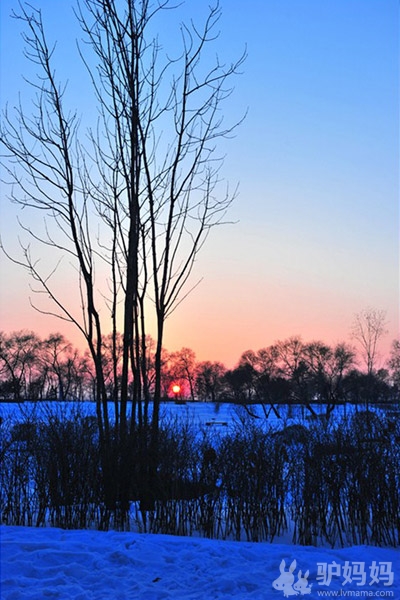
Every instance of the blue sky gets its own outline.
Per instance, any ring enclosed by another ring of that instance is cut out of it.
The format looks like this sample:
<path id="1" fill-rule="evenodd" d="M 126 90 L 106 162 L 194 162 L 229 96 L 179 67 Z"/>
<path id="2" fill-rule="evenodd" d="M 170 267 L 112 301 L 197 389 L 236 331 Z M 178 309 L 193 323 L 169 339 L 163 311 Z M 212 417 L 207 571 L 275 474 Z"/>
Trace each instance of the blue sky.
<path id="1" fill-rule="evenodd" d="M 199 359 L 215 359 L 232 365 L 244 350 L 260 348 L 291 335 L 301 334 L 305 340 L 320 339 L 330 343 L 347 339 L 354 315 L 369 306 L 387 311 L 388 332 L 383 351 L 399 333 L 399 88 L 399 4 L 395 0 L 254 0 L 245 4 L 235 0 L 222 0 L 221 36 L 213 48 L 227 62 L 240 55 L 246 45 L 248 54 L 242 75 L 235 81 L 235 92 L 224 109 L 227 120 L 236 120 L 248 109 L 247 117 L 234 138 L 221 144 L 221 152 L 226 153 L 224 174 L 233 187 L 238 183 L 240 193 L 228 217 L 236 223 L 213 231 L 196 266 L 193 282 L 203 277 L 202 282 L 169 320 L 165 346 L 172 350 L 188 345 L 196 351 Z M 32 4 L 40 6 L 52 37 L 58 40 L 59 75 L 68 74 L 70 99 L 75 100 L 82 85 L 83 72 L 74 57 L 74 40 L 76 36 L 69 2 L 42 0 Z M 0 297 L 0 327 L 6 330 L 32 326 L 33 318 L 43 332 L 60 329 L 58 322 L 44 322 L 29 309 L 26 275 L 1 258 L 1 277 L 10 282 Z M 25 91 L 21 75 L 27 66 L 22 57 L 18 23 L 7 18 L 16 1 L 1 1 L 1 103 L 15 99 L 18 90 Z M 4 185 L 1 192 L 2 235 L 13 244 L 16 210 L 6 203 Z M 198 20 L 209 4 L 208 0 L 187 0 L 179 14 Z M 175 12 L 170 13 L 163 34 L 166 43 Z M 82 103 L 84 112 L 91 108 Z"/>

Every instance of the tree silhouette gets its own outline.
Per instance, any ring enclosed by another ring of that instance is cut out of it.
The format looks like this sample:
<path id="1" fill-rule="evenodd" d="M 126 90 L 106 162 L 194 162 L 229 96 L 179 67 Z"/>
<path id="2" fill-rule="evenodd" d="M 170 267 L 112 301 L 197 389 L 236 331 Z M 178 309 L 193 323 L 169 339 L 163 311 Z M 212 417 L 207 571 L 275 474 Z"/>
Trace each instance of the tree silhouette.
<path id="1" fill-rule="evenodd" d="M 99 117 L 96 129 L 81 134 L 78 110 L 67 107 L 64 85 L 58 83 L 53 63 L 55 49 L 48 44 L 41 13 L 26 3 L 18 16 L 25 26 L 26 56 L 38 67 L 37 79 L 31 82 L 36 95 L 32 115 L 21 104 L 12 112 L 6 110 L 0 134 L 4 165 L 13 184 L 11 198 L 25 208 L 34 209 L 45 217 L 44 233 L 30 225 L 22 227 L 34 243 L 38 241 L 58 257 L 49 273 L 42 270 L 30 242 L 22 245 L 22 259 L 15 260 L 28 269 L 40 292 L 51 298 L 55 309 L 37 305 L 38 309 L 76 324 L 86 341 L 95 369 L 97 416 L 99 422 L 107 505 L 128 507 L 129 474 L 133 470 L 132 445 L 136 435 L 147 446 L 140 451 L 146 493 L 151 496 L 151 475 L 156 469 L 163 338 L 166 319 L 190 290 L 187 285 L 196 258 L 211 228 L 222 222 L 234 196 L 220 186 L 221 157 L 217 153 L 217 140 L 230 135 L 238 123 L 225 125 L 220 106 L 231 95 L 230 77 L 238 73 L 245 56 L 225 66 L 218 58 L 209 59 L 208 48 L 218 36 L 215 29 L 221 15 L 218 3 L 210 8 L 202 29 L 192 23 L 179 26 L 181 49 L 163 53 L 154 32 L 163 25 L 161 20 L 175 5 L 168 0 L 152 4 L 147 0 L 84 0 L 78 4 L 75 13 L 85 37 L 78 54 L 86 66 Z M 53 281 L 62 260 L 71 262 L 76 273 L 76 291 L 81 301 L 81 315 L 70 308 L 67 295 L 57 294 Z M 107 403 L 109 386 L 104 371 L 104 337 L 111 329 L 113 369 L 107 371 L 119 375 L 113 386 L 117 423 L 110 422 Z M 149 321 L 155 324 L 153 413 L 148 412 L 150 397 L 146 340 Z M 99 273 L 106 273 L 103 287 L 99 282 Z M 118 331 L 123 335 L 121 353 Z M 152 506 L 151 498 L 143 506 Z"/>

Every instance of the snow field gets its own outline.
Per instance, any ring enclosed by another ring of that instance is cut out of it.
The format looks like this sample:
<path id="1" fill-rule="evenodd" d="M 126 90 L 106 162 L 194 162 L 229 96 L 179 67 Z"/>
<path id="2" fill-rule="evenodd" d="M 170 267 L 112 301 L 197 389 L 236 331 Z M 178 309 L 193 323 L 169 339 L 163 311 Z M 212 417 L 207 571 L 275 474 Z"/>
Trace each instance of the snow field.
<path id="1" fill-rule="evenodd" d="M 317 598 L 324 591 L 343 593 L 366 591 L 375 594 L 400 600 L 400 552 L 392 549 L 363 546 L 338 549 L 317 548 L 278 544 L 235 542 L 125 532 L 71 531 L 48 528 L 31 528 L 2 526 L 0 530 L 2 573 L 1 600 L 43 600 L 47 598 L 65 600 L 267 600 L 284 598 L 283 592 L 272 588 L 272 583 L 279 575 L 279 566 L 283 558 L 288 566 L 294 559 L 298 563 L 295 572 L 310 570 L 309 581 L 312 586 L 308 599 Z M 394 576 L 393 584 L 387 587 L 381 582 L 372 586 L 367 585 L 360 587 L 354 582 L 343 586 L 343 578 L 333 577 L 329 586 L 321 586 L 317 579 L 317 563 L 334 563 L 342 565 L 347 561 L 364 562 L 366 572 L 373 561 L 391 563 Z"/>

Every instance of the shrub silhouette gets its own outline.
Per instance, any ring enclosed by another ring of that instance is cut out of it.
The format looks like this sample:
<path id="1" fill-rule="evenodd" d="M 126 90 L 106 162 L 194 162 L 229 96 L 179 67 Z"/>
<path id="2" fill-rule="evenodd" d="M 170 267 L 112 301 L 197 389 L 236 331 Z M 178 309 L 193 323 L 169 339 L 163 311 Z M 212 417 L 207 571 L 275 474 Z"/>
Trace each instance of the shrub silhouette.
<path id="1" fill-rule="evenodd" d="M 290 528 L 294 543 L 339 546 L 354 544 L 399 545 L 400 525 L 399 423 L 371 411 L 356 412 L 349 419 L 336 422 L 319 420 L 307 425 L 300 423 L 277 430 L 252 419 L 243 419 L 223 436 L 207 428 L 204 432 L 189 422 L 175 420 L 162 423 L 154 495 L 156 499 L 154 510 L 144 513 L 140 509 L 141 464 L 140 440 L 130 450 L 129 486 L 131 502 L 127 509 L 107 505 L 103 487 L 97 421 L 77 409 L 71 416 L 54 411 L 39 416 L 26 416 L 18 423 L 11 424 L 6 418 L 1 424 L 0 506 L 3 523 L 17 525 L 51 525 L 68 528 L 122 529 L 136 527 L 144 531 L 184 535 L 196 534 L 216 538 L 257 541 L 272 541 Z"/>

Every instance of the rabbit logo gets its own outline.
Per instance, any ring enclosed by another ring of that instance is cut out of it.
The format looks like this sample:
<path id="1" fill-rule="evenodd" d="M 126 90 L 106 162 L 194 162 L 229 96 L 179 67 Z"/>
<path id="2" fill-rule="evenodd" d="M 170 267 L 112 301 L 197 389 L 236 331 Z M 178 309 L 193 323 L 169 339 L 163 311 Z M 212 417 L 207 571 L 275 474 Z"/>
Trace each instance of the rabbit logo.
<path id="1" fill-rule="evenodd" d="M 309 585 L 308 581 L 309 571 L 305 571 L 304 577 L 302 577 L 302 571 L 298 571 L 298 580 L 295 582 L 294 572 L 297 564 L 295 559 L 290 565 L 288 571 L 285 570 L 286 565 L 285 560 L 282 560 L 280 564 L 280 574 L 278 578 L 274 580 L 272 584 L 273 588 L 279 591 L 283 591 L 285 597 L 310 594 L 311 592 L 311 584 Z"/>
<path id="2" fill-rule="evenodd" d="M 306 595 L 311 593 L 311 589 L 312 585 L 308 583 L 309 570 L 308 569 L 305 573 L 303 578 L 301 569 L 297 574 L 298 580 L 293 584 L 293 588 L 302 595 Z"/>

